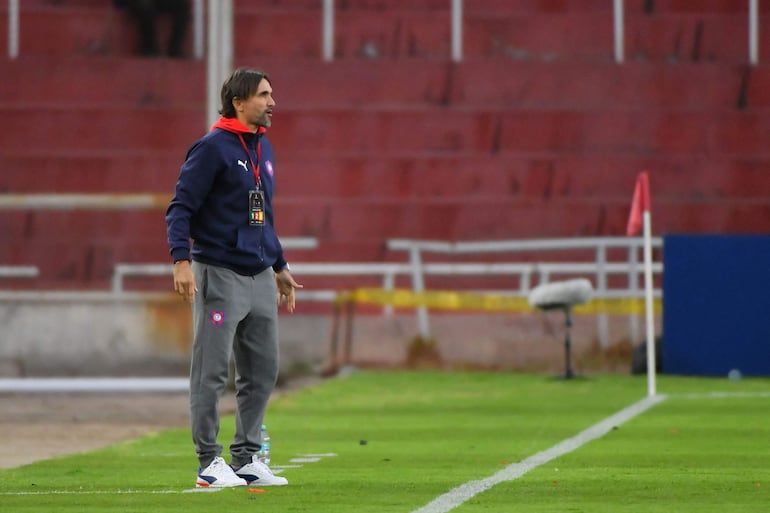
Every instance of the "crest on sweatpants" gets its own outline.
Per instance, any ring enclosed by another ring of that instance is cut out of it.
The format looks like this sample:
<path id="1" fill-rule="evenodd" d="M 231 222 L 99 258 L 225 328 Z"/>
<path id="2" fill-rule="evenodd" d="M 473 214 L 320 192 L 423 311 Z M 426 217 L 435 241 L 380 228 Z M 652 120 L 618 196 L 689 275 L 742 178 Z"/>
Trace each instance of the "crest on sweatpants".
<path id="1" fill-rule="evenodd" d="M 212 324 L 215 326 L 221 326 L 224 320 L 224 312 L 222 311 L 212 311 L 210 315 L 210 319 Z"/>

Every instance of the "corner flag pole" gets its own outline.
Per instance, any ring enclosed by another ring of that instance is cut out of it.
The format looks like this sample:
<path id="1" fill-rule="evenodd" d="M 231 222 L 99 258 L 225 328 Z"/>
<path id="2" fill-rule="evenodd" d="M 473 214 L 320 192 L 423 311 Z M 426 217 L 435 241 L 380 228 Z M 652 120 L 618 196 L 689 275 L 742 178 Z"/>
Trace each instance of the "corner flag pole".
<path id="1" fill-rule="evenodd" d="M 653 293 L 652 260 L 651 227 L 651 216 L 649 210 L 643 213 L 644 229 L 644 262 L 645 284 L 645 294 L 647 357 L 648 396 L 652 397 L 656 395 L 656 352 L 654 318 Z"/>
<path id="2" fill-rule="evenodd" d="M 643 242 L 645 289 L 646 335 L 647 373 L 648 381 L 648 397 L 656 396 L 656 354 L 654 320 L 652 261 L 652 236 L 650 208 L 649 179 L 647 172 L 643 170 L 637 178 L 627 229 L 627 235 L 632 236 L 638 233 L 639 229 L 643 228 Z"/>

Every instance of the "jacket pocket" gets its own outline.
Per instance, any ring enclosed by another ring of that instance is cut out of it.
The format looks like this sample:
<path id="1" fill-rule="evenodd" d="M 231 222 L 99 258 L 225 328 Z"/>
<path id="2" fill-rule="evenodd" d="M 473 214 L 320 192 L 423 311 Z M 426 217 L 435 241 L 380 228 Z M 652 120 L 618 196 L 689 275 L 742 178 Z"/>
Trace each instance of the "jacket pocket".
<path id="1" fill-rule="evenodd" d="M 238 228 L 236 248 L 240 251 L 259 258 L 260 262 L 264 259 L 262 243 L 263 236 L 263 232 L 262 228 L 249 226 Z"/>

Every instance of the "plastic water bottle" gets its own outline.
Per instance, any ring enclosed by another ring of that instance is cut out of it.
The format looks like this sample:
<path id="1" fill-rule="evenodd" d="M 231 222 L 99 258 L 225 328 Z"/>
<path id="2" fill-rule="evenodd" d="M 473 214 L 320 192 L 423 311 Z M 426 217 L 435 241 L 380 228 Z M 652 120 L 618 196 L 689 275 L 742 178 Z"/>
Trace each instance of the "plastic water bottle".
<path id="1" fill-rule="evenodd" d="M 263 424 L 261 427 L 261 448 L 258 455 L 258 459 L 264 464 L 269 465 L 271 460 L 271 439 L 267 429 L 267 426 Z"/>

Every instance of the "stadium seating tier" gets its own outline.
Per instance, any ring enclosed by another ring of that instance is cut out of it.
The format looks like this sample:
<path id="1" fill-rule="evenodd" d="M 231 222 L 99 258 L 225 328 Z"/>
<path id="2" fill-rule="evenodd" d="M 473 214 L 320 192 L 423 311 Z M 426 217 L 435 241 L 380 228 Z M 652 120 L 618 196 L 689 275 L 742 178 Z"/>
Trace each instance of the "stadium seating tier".
<path id="1" fill-rule="evenodd" d="M 395 237 L 454 240 L 610 235 L 623 235 L 635 175 L 646 168 L 651 174 L 655 232 L 763 233 L 770 231 L 767 198 L 770 194 L 770 65 L 747 66 L 746 2 L 721 0 L 626 1 L 626 62 L 614 63 L 611 2 L 604 0 L 465 0 L 464 61 L 451 62 L 448 0 L 338 0 L 334 62 L 320 60 L 320 0 L 236 1 L 235 64 L 261 67 L 271 74 L 278 104 L 270 137 L 277 150 L 277 210 L 279 231 L 286 236 L 317 236 L 322 248 L 288 256 L 316 261 L 371 261 L 392 259 L 384 240 Z M 4 194 L 73 193 L 129 193 L 170 194 L 186 150 L 205 130 L 205 62 L 193 59 L 142 59 L 133 55 L 135 33 L 123 14 L 96 0 L 24 0 L 21 10 L 20 57 L 0 57 L 0 112 L 5 120 L 0 135 L 0 192 Z M 7 209 L 0 211 L 1 264 L 39 265 L 41 288 L 107 287 L 115 262 L 155 262 L 167 259 L 162 209 L 117 211 Z M 760 58 L 770 55 L 770 31 L 760 32 Z M 0 6 L 0 40 L 7 40 L 7 5 Z M 769 26 L 770 15 L 762 13 L 760 27 Z"/>

